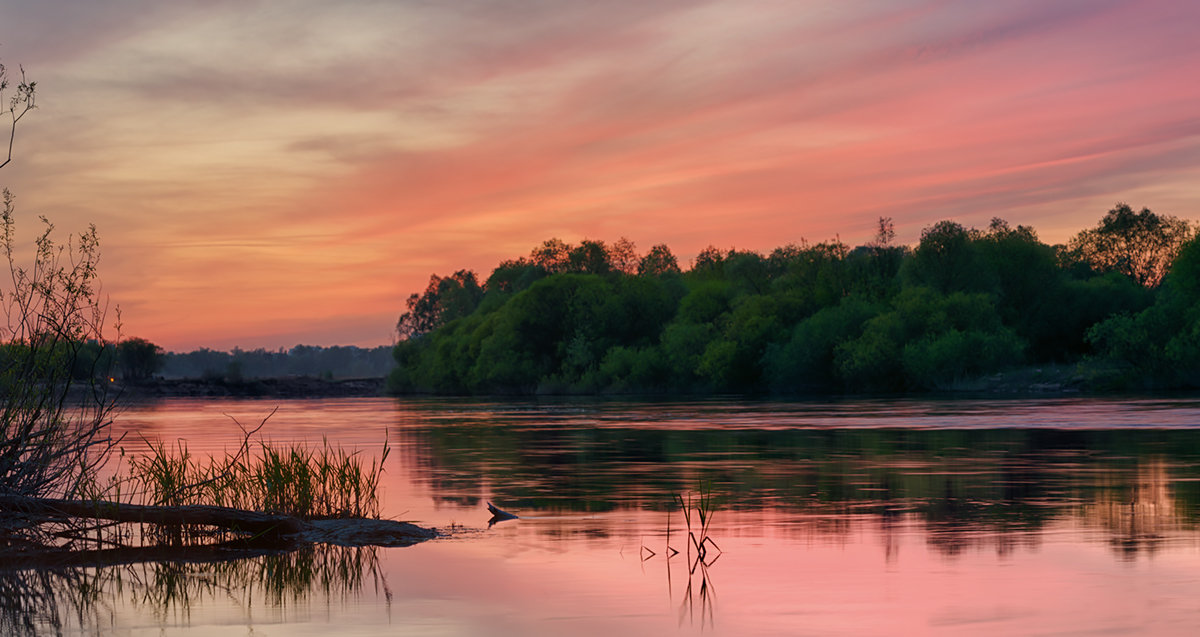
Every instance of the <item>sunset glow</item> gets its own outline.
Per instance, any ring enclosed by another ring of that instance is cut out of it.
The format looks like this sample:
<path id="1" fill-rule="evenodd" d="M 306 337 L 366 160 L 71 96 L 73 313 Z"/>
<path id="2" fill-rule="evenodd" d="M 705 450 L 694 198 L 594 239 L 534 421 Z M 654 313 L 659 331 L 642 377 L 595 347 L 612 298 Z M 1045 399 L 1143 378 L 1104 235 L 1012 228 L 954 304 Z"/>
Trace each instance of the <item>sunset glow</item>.
<path id="1" fill-rule="evenodd" d="M 856 3 L 686 2 L 277 2 L 0 2 L 0 61 L 38 81 L 38 108 L 18 128 L 14 162 L 0 171 L 0 183 L 15 193 L 20 235 L 31 242 L 41 214 L 66 233 L 96 223 L 102 242 L 104 292 L 123 309 L 124 331 L 173 349 L 389 343 L 408 293 L 423 289 L 430 274 L 472 268 L 485 277 L 499 261 L 525 254 L 544 239 L 632 239 L 641 250 L 666 242 L 685 263 L 707 245 L 767 251 L 785 243 L 838 238 L 852 245 L 871 240 L 879 216 L 894 217 L 899 241 L 913 244 L 924 227 L 943 218 L 983 227 L 993 216 L 1034 227 L 1045 242 L 1061 242 L 1097 221 L 1117 201 L 1196 221 L 1200 216 L 1200 51 L 1194 42 L 1200 4 L 1169 1 L 950 3 L 900 0 Z"/>

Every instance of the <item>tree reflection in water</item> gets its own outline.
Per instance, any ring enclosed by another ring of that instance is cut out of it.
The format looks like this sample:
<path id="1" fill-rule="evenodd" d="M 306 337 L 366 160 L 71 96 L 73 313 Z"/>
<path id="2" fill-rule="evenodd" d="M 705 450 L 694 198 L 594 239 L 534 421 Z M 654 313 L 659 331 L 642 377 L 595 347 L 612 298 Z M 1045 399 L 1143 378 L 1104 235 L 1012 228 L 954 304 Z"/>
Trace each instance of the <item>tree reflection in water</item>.
<path id="1" fill-rule="evenodd" d="M 1168 537 L 1188 527 L 1180 506 L 1172 492 L 1168 462 L 1161 457 L 1152 457 L 1140 462 L 1131 480 L 1123 483 L 1108 479 L 1097 493 L 1095 499 L 1081 507 L 1081 517 L 1086 525 L 1103 530 L 1109 537 L 1109 542 L 1117 553 L 1126 559 L 1133 559 L 1139 552 L 1154 553 Z"/>
<path id="2" fill-rule="evenodd" d="M 192 608 L 220 599 L 243 608 L 248 618 L 252 607 L 263 606 L 281 608 L 309 600 L 313 595 L 345 599 L 360 595 L 369 583 L 391 603 L 392 595 L 379 564 L 376 547 L 344 547 L 318 543 L 291 550 L 238 559 L 138 561 L 100 566 L 67 566 L 0 569 L 0 635 L 20 635 L 61 634 L 74 624 L 81 633 L 98 633 L 114 623 L 121 599 L 150 613 L 161 626 L 171 620 L 188 624 Z"/>
<path id="3" fill-rule="evenodd" d="M 756 518 L 776 512 L 788 518 L 775 532 L 836 542 L 864 520 L 880 528 L 886 558 L 895 556 L 895 532 L 918 527 L 930 547 L 949 558 L 986 546 L 1002 556 L 1041 545 L 1047 525 L 1067 523 L 1104 531 L 1118 550 L 1129 555 L 1150 551 L 1171 532 L 1194 532 L 1200 522 L 1200 431 L 1193 429 L 853 429 L 847 430 L 650 427 L 612 422 L 597 428 L 592 423 L 461 421 L 433 420 L 423 423 L 411 421 L 398 434 L 413 480 L 426 485 L 435 500 L 448 503 L 479 502 L 488 494 L 527 511 L 556 514 L 670 509 L 671 496 L 702 480 L 730 504 L 726 522 L 754 526 Z M 619 523 L 590 530 L 620 539 L 626 532 Z"/>

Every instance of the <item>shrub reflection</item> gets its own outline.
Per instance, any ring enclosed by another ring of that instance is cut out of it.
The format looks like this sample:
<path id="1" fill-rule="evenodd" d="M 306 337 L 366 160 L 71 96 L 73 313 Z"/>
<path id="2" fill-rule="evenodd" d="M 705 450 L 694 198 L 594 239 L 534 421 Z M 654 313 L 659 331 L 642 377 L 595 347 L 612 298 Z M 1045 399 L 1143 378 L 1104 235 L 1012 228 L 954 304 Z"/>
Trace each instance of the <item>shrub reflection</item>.
<path id="1" fill-rule="evenodd" d="M 189 624 L 191 609 L 219 599 L 241 606 L 249 617 L 251 607 L 265 606 L 279 608 L 308 601 L 312 597 L 347 599 L 361 594 L 368 585 L 391 602 L 391 592 L 379 565 L 376 547 L 347 547 L 319 544 L 292 550 L 239 559 L 194 556 L 194 560 L 135 561 L 101 566 L 33 566 L 17 569 L 0 568 L 0 635 L 28 635 L 103 632 L 105 626 L 111 626 L 121 604 L 129 604 L 152 615 L 161 625 L 171 621 Z"/>

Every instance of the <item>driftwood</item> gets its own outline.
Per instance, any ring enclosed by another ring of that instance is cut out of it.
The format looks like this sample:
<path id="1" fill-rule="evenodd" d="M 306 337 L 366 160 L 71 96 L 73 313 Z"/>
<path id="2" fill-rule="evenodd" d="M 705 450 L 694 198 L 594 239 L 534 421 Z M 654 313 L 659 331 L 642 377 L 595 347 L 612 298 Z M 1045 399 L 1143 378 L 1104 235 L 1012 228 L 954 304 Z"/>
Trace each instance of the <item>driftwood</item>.
<path id="1" fill-rule="evenodd" d="M 194 525 L 206 525 L 258 535 L 277 536 L 299 534 L 304 528 L 303 521 L 291 516 L 268 514 L 225 507 L 207 506 L 154 506 L 129 504 L 107 501 L 69 500 L 7 495 L 0 495 L 0 511 L 12 511 L 38 516 L 79 518 L 171 526 Z"/>
<path id="2" fill-rule="evenodd" d="M 500 522 L 513 519 L 518 519 L 517 515 L 508 512 L 500 509 L 490 502 L 488 502 L 487 507 L 492 516 L 488 523 L 488 527 L 490 528 L 497 523 Z"/>
<path id="3" fill-rule="evenodd" d="M 198 505 L 180 506 L 150 506 L 101 501 L 50 499 L 0 494 L 0 514 L 18 514 L 45 519 L 76 518 L 150 524 L 168 527 L 195 525 L 211 526 L 248 534 L 252 537 L 270 542 L 290 543 L 321 542 L 350 546 L 382 545 L 387 546 L 405 546 L 436 537 L 436 531 L 404 522 L 358 518 L 327 520 L 305 520 L 291 516 L 258 512 L 226 507 Z"/>

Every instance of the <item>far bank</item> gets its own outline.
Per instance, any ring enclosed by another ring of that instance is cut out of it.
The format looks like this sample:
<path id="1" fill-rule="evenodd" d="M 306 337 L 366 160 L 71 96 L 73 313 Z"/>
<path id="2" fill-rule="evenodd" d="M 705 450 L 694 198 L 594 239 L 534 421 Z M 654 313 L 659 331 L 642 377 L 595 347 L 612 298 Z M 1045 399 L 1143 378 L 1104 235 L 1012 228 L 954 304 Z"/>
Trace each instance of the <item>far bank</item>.
<path id="1" fill-rule="evenodd" d="M 384 378 L 364 378 L 332 379 L 299 376 L 291 377 L 233 380 L 222 378 L 194 378 L 166 379 L 158 378 L 118 385 L 116 389 L 131 398 L 180 397 L 250 397 L 305 398 L 377 397 L 384 396 Z"/>

